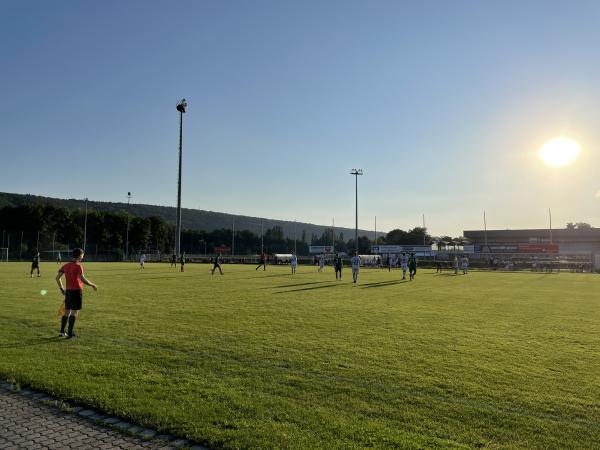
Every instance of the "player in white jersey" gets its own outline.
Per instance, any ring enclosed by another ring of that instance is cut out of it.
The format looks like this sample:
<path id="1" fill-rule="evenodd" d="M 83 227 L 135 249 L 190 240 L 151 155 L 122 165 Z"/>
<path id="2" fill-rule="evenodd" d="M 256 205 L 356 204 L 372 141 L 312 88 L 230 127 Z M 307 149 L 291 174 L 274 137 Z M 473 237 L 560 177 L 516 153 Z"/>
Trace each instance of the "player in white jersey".
<path id="1" fill-rule="evenodd" d="M 360 256 L 355 252 L 353 257 L 351 259 L 352 273 L 354 285 L 355 283 L 356 285 L 357 281 L 360 268 L 361 260 Z"/>
<path id="2" fill-rule="evenodd" d="M 457 274 L 458 274 L 459 264 L 459 262 L 457 257 L 455 254 L 453 265 L 454 269 L 454 273 Z"/>
<path id="3" fill-rule="evenodd" d="M 463 274 L 467 274 L 468 272 L 468 263 L 469 263 L 468 259 L 466 255 L 464 255 L 461 261 L 462 268 Z"/>
<path id="4" fill-rule="evenodd" d="M 405 255 L 407 254 L 403 252 L 401 256 L 400 257 L 400 262 L 403 275 L 402 280 L 405 280 L 406 278 L 406 274 L 408 267 L 408 257 Z"/>
<path id="5" fill-rule="evenodd" d="M 319 256 L 319 267 L 318 272 L 322 272 L 324 267 L 325 261 L 324 253 Z"/>
<path id="6" fill-rule="evenodd" d="M 297 265 L 297 257 L 293 252 L 292 255 L 290 259 L 291 268 L 292 270 L 292 274 L 294 274 L 296 273 Z"/>
<path id="7" fill-rule="evenodd" d="M 141 254 L 140 257 L 140 261 L 139 259 L 140 265 L 140 269 L 144 269 L 145 267 L 144 268 L 145 258 L 146 258 L 145 254 Z"/>

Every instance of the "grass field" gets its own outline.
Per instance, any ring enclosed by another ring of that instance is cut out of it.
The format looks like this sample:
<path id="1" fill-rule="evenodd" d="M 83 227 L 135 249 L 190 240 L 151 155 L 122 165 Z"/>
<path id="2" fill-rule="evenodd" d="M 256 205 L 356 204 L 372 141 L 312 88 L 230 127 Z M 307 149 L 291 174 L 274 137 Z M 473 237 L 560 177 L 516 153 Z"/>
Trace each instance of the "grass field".
<path id="1" fill-rule="evenodd" d="M 301 267 L 294 277 L 287 267 L 268 267 L 266 271 L 255 271 L 253 266 L 224 266 L 225 276 L 210 276 L 207 265 L 188 265 L 184 274 L 165 265 L 149 264 L 143 273 L 135 264 L 84 264 L 87 276 L 99 285 L 99 291 L 85 290 L 84 307 L 76 326 L 80 340 L 58 339 L 60 294 L 54 284 L 55 264 L 42 264 L 43 278 L 28 279 L 29 264 L 1 263 L 0 268 L 0 376 L 146 425 L 191 438 L 214 448 L 448 448 L 598 448 L 600 440 L 600 277 L 587 274 L 477 273 L 461 276 L 420 271 L 415 282 L 399 282 L 399 272 L 362 269 L 358 288 L 352 285 L 347 267 L 342 282 L 336 282 L 330 268 L 320 275 L 313 267 Z"/>

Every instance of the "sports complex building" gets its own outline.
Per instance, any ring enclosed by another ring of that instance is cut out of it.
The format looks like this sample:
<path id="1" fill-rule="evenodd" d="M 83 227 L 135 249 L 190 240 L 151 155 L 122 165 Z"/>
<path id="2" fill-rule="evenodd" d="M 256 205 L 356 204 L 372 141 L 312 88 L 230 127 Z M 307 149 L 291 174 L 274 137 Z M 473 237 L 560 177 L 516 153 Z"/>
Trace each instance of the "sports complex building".
<path id="1" fill-rule="evenodd" d="M 473 251 L 475 255 L 528 260 L 542 260 L 559 262 L 563 264 L 576 263 L 591 267 L 596 270 L 600 270 L 600 228 L 578 228 L 574 229 L 532 229 L 510 230 L 480 230 L 464 231 L 463 235 L 473 247 Z"/>

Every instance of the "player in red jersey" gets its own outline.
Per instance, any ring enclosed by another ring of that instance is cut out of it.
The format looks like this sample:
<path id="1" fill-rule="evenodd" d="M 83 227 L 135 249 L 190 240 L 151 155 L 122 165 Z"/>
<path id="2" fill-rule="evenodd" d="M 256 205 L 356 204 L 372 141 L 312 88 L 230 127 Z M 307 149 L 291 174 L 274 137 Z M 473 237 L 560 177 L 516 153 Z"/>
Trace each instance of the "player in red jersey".
<path id="1" fill-rule="evenodd" d="M 61 291 L 65 296 L 65 311 L 61 319 L 61 326 L 60 337 L 74 338 L 78 337 L 73 332 L 74 325 L 79 311 L 82 307 L 82 289 L 84 284 L 88 285 L 96 291 L 98 286 L 86 279 L 83 272 L 83 268 L 80 264 L 84 255 L 84 251 L 80 248 L 73 249 L 73 260 L 60 268 L 56 277 L 56 281 Z M 66 280 L 66 290 L 63 288 L 62 279 L 63 274 Z M 65 333 L 65 328 L 68 321 L 68 333 Z"/>

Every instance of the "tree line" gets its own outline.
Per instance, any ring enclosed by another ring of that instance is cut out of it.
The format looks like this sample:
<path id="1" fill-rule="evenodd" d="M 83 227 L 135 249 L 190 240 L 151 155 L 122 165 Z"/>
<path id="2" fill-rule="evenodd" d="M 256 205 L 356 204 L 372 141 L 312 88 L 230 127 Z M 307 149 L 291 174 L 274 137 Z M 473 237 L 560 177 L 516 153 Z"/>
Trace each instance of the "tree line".
<path id="1" fill-rule="evenodd" d="M 140 217 L 121 212 L 98 211 L 94 210 L 71 209 L 51 204 L 34 204 L 30 205 L 7 206 L 0 209 L 0 229 L 2 233 L 2 247 L 9 247 L 11 259 L 20 256 L 27 258 L 36 251 L 49 252 L 62 250 L 85 245 L 88 254 L 111 255 L 113 259 L 123 259 L 127 240 L 129 244 L 129 254 L 152 253 L 170 254 L 174 247 L 175 227 L 160 216 Z M 330 245 L 335 242 L 335 251 L 351 253 L 355 248 L 354 236 L 348 239 L 343 233 L 327 227 L 320 236 L 312 232 L 309 237 L 304 230 L 296 241 L 285 236 L 282 227 L 274 226 L 265 230 L 263 236 L 248 230 L 236 230 L 234 241 L 231 229 L 224 228 L 210 231 L 187 229 L 182 230 L 181 250 L 188 254 L 211 254 L 216 252 L 231 253 L 231 247 L 235 245 L 235 254 L 241 255 L 258 254 L 262 246 L 267 253 L 289 253 L 295 249 L 299 255 L 308 255 L 308 245 Z M 407 231 L 395 229 L 377 238 L 377 244 L 428 245 L 445 239 L 451 244 L 459 239 L 450 237 L 432 238 L 422 226 Z M 358 249 L 361 254 L 368 254 L 373 241 L 364 235 L 358 237 Z"/>

